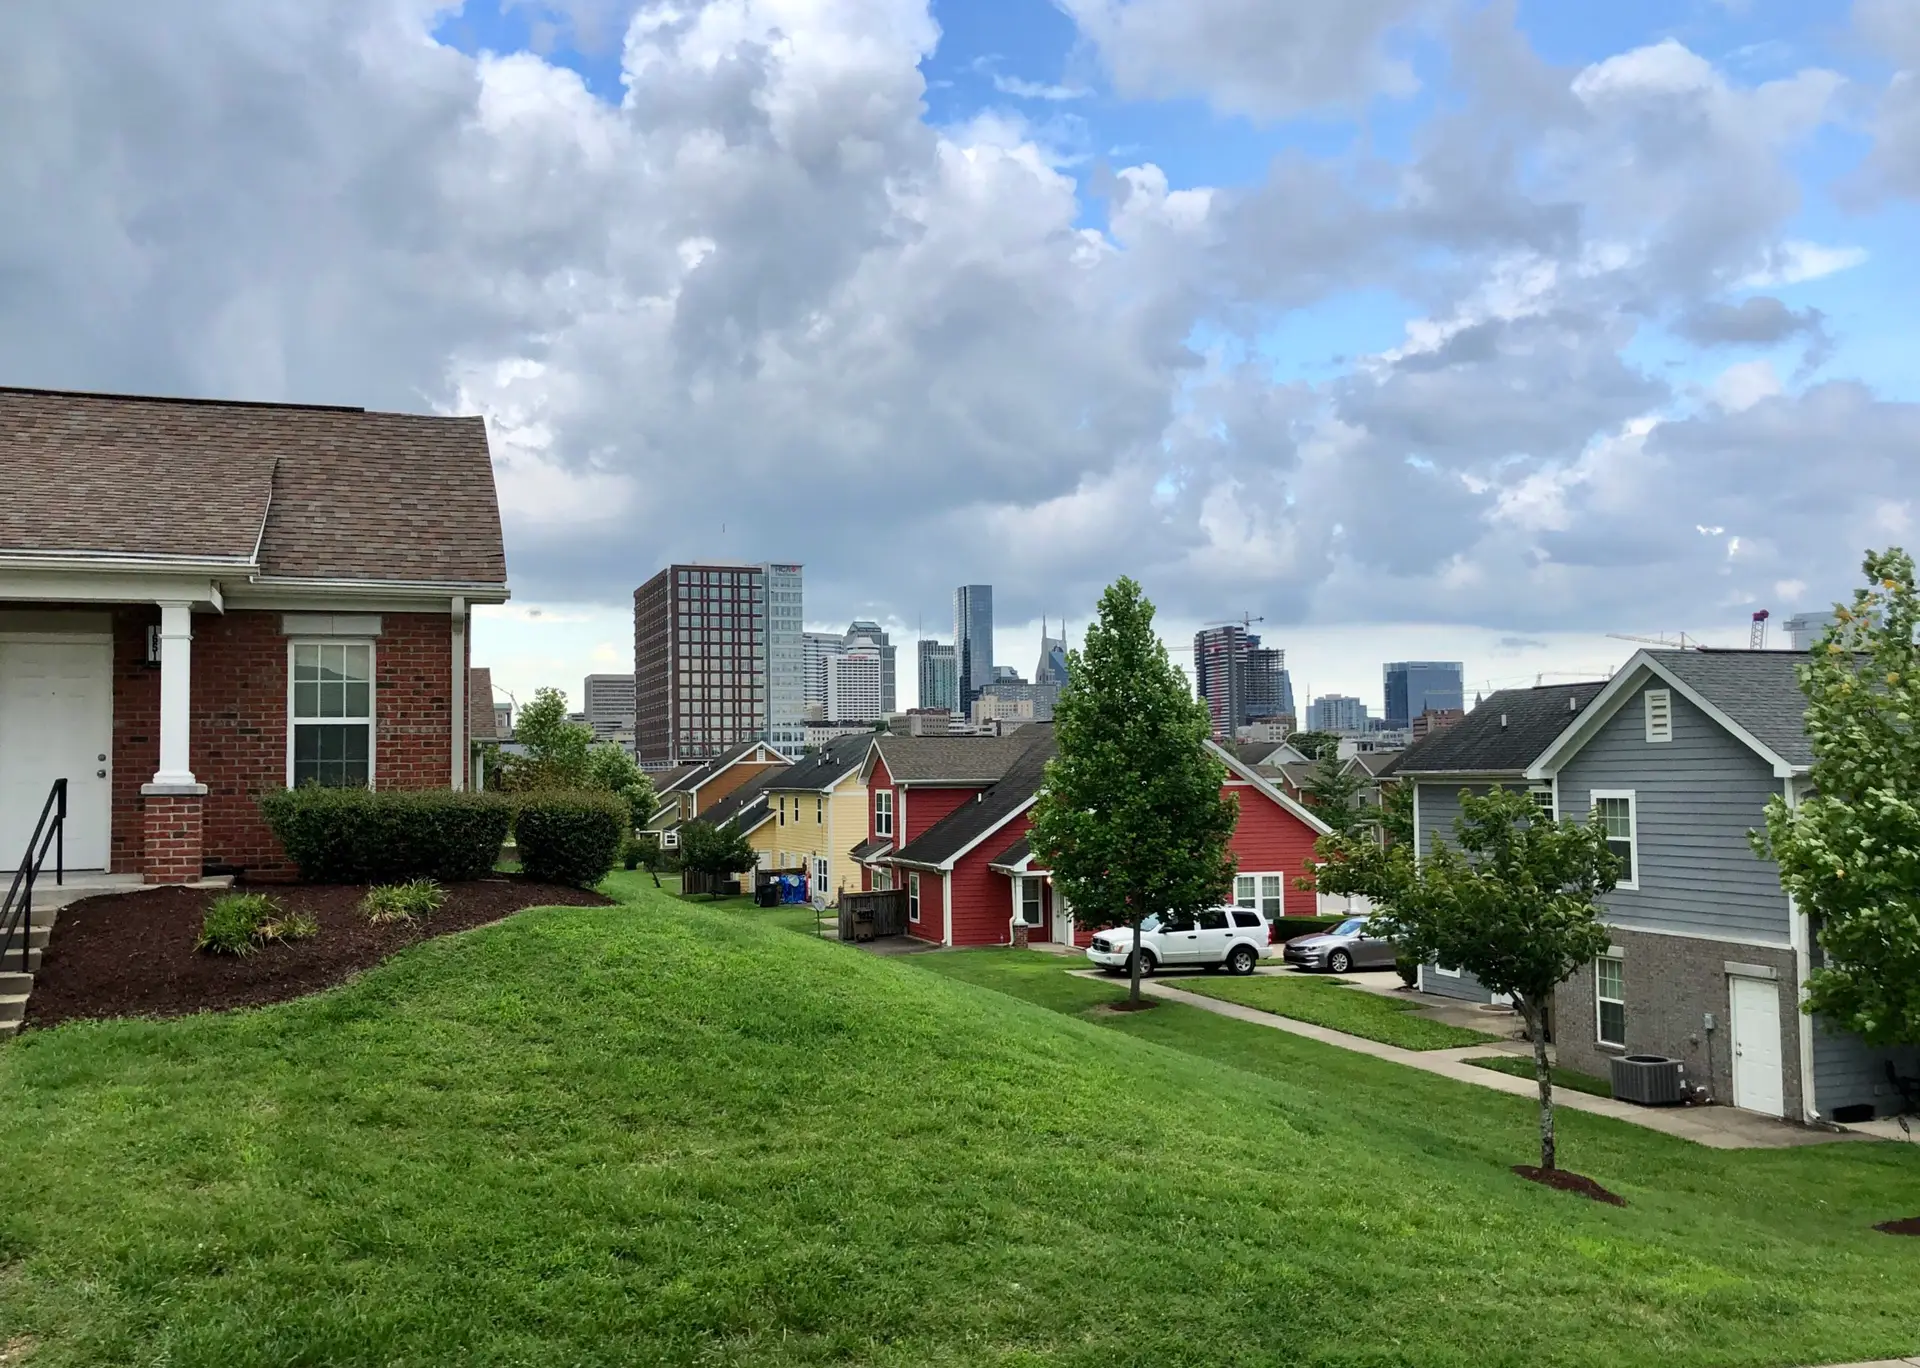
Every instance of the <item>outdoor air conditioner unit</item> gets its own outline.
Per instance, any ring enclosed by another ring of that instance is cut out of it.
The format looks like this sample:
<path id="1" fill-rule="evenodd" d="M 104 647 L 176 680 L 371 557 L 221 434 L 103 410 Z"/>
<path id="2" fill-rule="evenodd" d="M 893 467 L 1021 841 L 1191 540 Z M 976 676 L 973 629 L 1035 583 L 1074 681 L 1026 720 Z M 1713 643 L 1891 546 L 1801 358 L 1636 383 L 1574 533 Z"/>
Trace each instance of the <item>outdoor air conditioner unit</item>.
<path id="1" fill-rule="evenodd" d="M 1643 1054 L 1630 1054 L 1609 1060 L 1612 1094 L 1617 1099 L 1653 1106 L 1678 1105 L 1684 1101 L 1687 1093 L 1683 1061 L 1674 1058 Z"/>

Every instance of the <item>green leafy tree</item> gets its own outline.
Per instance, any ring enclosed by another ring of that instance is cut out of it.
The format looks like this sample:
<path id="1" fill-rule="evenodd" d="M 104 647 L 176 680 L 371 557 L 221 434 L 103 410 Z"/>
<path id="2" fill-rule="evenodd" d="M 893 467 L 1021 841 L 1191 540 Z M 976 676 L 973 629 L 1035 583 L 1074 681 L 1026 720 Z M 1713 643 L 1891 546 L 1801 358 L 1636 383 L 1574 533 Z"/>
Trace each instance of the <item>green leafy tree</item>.
<path id="1" fill-rule="evenodd" d="M 1302 790 L 1315 814 L 1337 832 L 1350 832 L 1369 824 L 1369 818 L 1358 798 L 1366 782 L 1347 769 L 1346 764 L 1338 758 L 1336 748 L 1322 750 L 1312 772 L 1302 785 Z"/>
<path id="2" fill-rule="evenodd" d="M 1379 823 L 1385 841 L 1389 844 L 1401 844 L 1411 848 L 1414 838 L 1413 784 L 1408 780 L 1384 780 L 1381 784 L 1381 799 Z"/>
<path id="3" fill-rule="evenodd" d="M 1532 1040 L 1539 1099 L 1540 1168 L 1557 1167 L 1551 1073 L 1546 1051 L 1546 1016 L 1555 987 L 1606 951 L 1610 935 L 1600 921 L 1599 899 L 1614 888 L 1619 868 L 1597 816 L 1586 823 L 1548 820 L 1527 794 L 1499 788 L 1482 797 L 1463 790 L 1456 828 L 1458 848 L 1436 838 L 1429 853 L 1416 863 L 1410 844 L 1380 845 L 1363 832 L 1333 833 L 1320 839 L 1316 884 L 1326 892 L 1363 895 L 1374 901 L 1376 924 L 1409 958 L 1468 969 L 1490 993 L 1510 995 Z"/>
<path id="4" fill-rule="evenodd" d="M 1078 919 L 1104 918 L 1132 928 L 1138 946 L 1141 922 L 1149 913 L 1187 915 L 1220 903 L 1236 867 L 1228 848 L 1238 809 L 1221 795 L 1226 770 L 1205 748 L 1211 720 L 1169 658 L 1153 627 L 1154 610 L 1135 581 L 1123 577 L 1106 590 L 1082 648 L 1068 655 L 1068 679 L 1054 712 L 1057 755 L 1048 765 L 1045 787 L 1034 809 L 1031 840 Z M 1141 957 L 1134 954 L 1129 1000 L 1139 1003 Z"/>
<path id="5" fill-rule="evenodd" d="M 1853 604 L 1836 606 L 1836 621 L 1797 672 L 1807 703 L 1805 722 L 1815 759 L 1797 803 L 1778 796 L 1769 801 L 1765 833 L 1755 833 L 1756 852 L 1778 862 L 1782 883 L 1815 924 L 1825 963 L 1810 974 L 1804 1007 L 1878 1045 L 1920 1044 L 1920 692 L 1920 600 L 1916 596 L 1914 559 L 1900 548 L 1868 553 L 1862 566 L 1869 584 L 1855 592 Z"/>
<path id="6" fill-rule="evenodd" d="M 711 877 L 713 884 L 709 891 L 710 899 L 718 899 L 718 885 L 728 878 L 744 873 L 757 865 L 757 857 L 744 834 L 730 826 L 720 827 L 708 822 L 694 821 L 681 826 L 681 861 L 683 869 L 695 870 Z"/>
<path id="7" fill-rule="evenodd" d="M 613 743 L 601 743 L 592 746 L 588 752 L 587 787 L 610 791 L 625 800 L 632 816 L 631 828 L 638 831 L 654 814 L 659 803 L 651 781 L 624 747 Z"/>
<path id="8" fill-rule="evenodd" d="M 565 695 L 554 688 L 538 688 L 531 703 L 523 709 L 515 729 L 515 740 L 525 748 L 524 753 L 506 758 L 504 787 L 517 791 L 582 789 L 591 786 L 590 752 L 593 739 L 590 727 L 568 721 Z"/>
<path id="9" fill-rule="evenodd" d="M 1318 760 L 1328 753 L 1337 753 L 1340 737 L 1334 733 L 1319 731 L 1296 731 L 1287 736 L 1287 743 L 1309 759 Z"/>

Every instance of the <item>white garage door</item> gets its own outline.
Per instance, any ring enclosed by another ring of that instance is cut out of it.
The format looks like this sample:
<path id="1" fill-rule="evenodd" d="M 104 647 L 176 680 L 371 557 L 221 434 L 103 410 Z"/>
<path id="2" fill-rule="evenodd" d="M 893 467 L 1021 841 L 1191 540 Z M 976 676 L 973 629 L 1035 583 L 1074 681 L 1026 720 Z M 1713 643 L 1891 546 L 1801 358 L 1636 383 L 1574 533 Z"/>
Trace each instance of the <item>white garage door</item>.
<path id="1" fill-rule="evenodd" d="M 105 869 L 110 852 L 111 644 L 106 641 L 14 641 L 0 641 L 0 890 L 19 866 L 54 780 L 63 776 L 69 780 L 68 814 L 64 837 L 66 866 L 71 869 Z"/>

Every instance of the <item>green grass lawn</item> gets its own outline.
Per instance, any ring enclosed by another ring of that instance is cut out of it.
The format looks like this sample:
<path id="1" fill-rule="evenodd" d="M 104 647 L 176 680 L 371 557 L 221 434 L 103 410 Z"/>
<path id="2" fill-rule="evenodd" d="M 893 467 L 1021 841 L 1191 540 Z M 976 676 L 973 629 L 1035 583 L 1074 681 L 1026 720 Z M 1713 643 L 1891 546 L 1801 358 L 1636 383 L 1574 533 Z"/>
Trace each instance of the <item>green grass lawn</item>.
<path id="1" fill-rule="evenodd" d="M 811 905 L 782 905 L 772 908 L 759 908 L 750 896 L 732 896 L 715 899 L 705 894 L 683 894 L 675 892 L 674 896 L 698 907 L 731 913 L 756 923 L 812 935 L 818 935 L 823 923 Z"/>
<path id="2" fill-rule="evenodd" d="M 1170 986 L 1407 1049 L 1424 1050 L 1483 1044 L 1497 1036 L 1411 1015 L 1419 1004 L 1343 986 L 1339 980 L 1290 975 L 1257 975 L 1245 978 L 1176 976 L 1166 980 Z"/>
<path id="3" fill-rule="evenodd" d="M 293 1364 L 1112 1365 L 1780 1365 L 1914 1353 L 1920 1246 L 1871 1231 L 1873 1221 L 1920 1212 L 1920 1151 L 1890 1144 L 1730 1154 L 1583 1114 L 1564 1116 L 1565 1161 L 1628 1197 L 1624 1210 L 1519 1181 L 1506 1166 L 1533 1157 L 1528 1103 L 1174 1004 L 1127 1016 L 1083 1015 L 1121 985 L 1070 978 L 1057 958 L 1011 951 L 884 958 L 786 933 L 765 914 L 680 900 L 640 875 L 615 875 L 623 906 L 530 911 L 500 925 L 420 945 L 340 991 L 274 1008 L 169 1021 L 72 1024 L 0 1047 L 0 1136 L 10 1184 L 0 1204 L 0 1344 L 30 1347 L 32 1367 L 166 1363 L 172 1368 Z"/>
<path id="4" fill-rule="evenodd" d="M 1604 1097 L 1612 1097 L 1610 1080 L 1573 1069 L 1554 1066 L 1551 1072 L 1554 1087 Z M 1531 1080 L 1535 1079 L 1535 1066 L 1531 1056 L 1501 1055 L 1492 1057 L 1467 1060 L 1470 1065 Z"/>

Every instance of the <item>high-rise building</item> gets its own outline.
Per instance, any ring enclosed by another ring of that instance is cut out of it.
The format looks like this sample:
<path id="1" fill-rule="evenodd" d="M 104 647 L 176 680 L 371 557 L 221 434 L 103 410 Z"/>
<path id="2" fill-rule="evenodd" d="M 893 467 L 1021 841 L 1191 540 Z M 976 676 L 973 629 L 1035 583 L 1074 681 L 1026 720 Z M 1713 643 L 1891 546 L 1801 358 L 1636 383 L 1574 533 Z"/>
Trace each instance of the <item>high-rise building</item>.
<path id="1" fill-rule="evenodd" d="M 767 569 L 763 566 L 740 563 L 671 564 L 635 591 L 636 752 L 643 767 L 658 769 L 709 759 L 737 743 L 768 736 L 769 720 Z"/>
<path id="2" fill-rule="evenodd" d="M 804 700 L 804 656 L 802 637 L 804 614 L 802 565 L 769 563 L 760 566 L 765 576 L 767 604 L 766 648 L 768 702 L 767 735 L 777 749 L 788 755 L 798 755 L 804 742 L 801 724 Z"/>
<path id="3" fill-rule="evenodd" d="M 849 650 L 867 646 L 877 650 L 881 661 L 882 717 L 895 712 L 897 704 L 896 649 L 890 642 L 889 634 L 876 623 L 868 620 L 856 620 L 850 624 L 845 637 Z"/>
<path id="4" fill-rule="evenodd" d="M 896 649 L 890 642 L 888 634 L 874 622 L 860 620 L 852 623 L 844 634 L 809 632 L 802 633 L 804 671 L 803 708 L 818 708 L 820 717 L 829 720 L 841 720 L 833 713 L 829 698 L 831 665 L 833 660 L 856 650 L 875 653 L 879 663 L 880 710 L 866 720 L 875 720 L 888 715 L 896 709 Z"/>
<path id="5" fill-rule="evenodd" d="M 1054 638 L 1047 636 L 1045 619 L 1043 617 L 1041 650 L 1033 681 L 1036 686 L 1043 685 L 1065 686 L 1068 676 L 1063 622 L 1061 638 Z"/>
<path id="6" fill-rule="evenodd" d="M 958 704 L 961 712 L 970 718 L 974 699 L 993 681 L 993 593 L 991 585 L 968 585 L 957 588 L 954 594 L 955 649 Z"/>
<path id="7" fill-rule="evenodd" d="M 1369 729 L 1368 711 L 1363 699 L 1337 694 L 1325 694 L 1314 700 L 1308 707 L 1308 730 L 1348 734 L 1366 733 Z"/>
<path id="8" fill-rule="evenodd" d="M 827 696 L 827 661 L 844 650 L 844 637 L 837 633 L 803 631 L 803 704 L 817 705 L 824 710 Z"/>
<path id="9" fill-rule="evenodd" d="M 1196 692 L 1208 704 L 1214 737 L 1231 740 L 1250 719 L 1293 714 L 1294 704 L 1290 677 L 1286 669 L 1284 649 L 1263 647 L 1259 636 L 1248 631 L 1242 623 L 1205 628 L 1196 634 L 1194 649 Z"/>
<path id="10" fill-rule="evenodd" d="M 583 686 L 583 708 L 586 722 L 593 730 L 597 738 L 608 739 L 620 733 L 634 731 L 636 719 L 635 677 L 631 674 L 594 674 L 586 677 Z"/>
<path id="11" fill-rule="evenodd" d="M 1408 729 L 1412 719 L 1427 711 L 1459 710 L 1464 708 L 1464 667 L 1462 662 L 1424 661 L 1388 662 L 1383 668 L 1384 692 L 1384 718 L 1387 728 Z"/>
<path id="12" fill-rule="evenodd" d="M 827 683 L 826 715 L 829 721 L 840 723 L 872 723 L 888 715 L 882 705 L 883 685 L 882 658 L 876 649 L 862 646 L 850 649 L 829 657 L 826 663 Z"/>
<path id="13" fill-rule="evenodd" d="M 956 660 L 954 645 L 923 638 L 918 644 L 918 699 L 920 709 L 944 709 L 950 712 L 958 711 Z"/>
<path id="14" fill-rule="evenodd" d="M 1810 651 L 1836 619 L 1834 614 L 1830 611 L 1823 613 L 1801 613 L 1789 617 L 1783 625 L 1788 635 L 1790 649 L 1797 651 Z"/>

